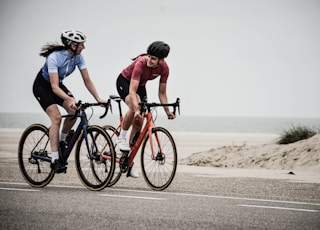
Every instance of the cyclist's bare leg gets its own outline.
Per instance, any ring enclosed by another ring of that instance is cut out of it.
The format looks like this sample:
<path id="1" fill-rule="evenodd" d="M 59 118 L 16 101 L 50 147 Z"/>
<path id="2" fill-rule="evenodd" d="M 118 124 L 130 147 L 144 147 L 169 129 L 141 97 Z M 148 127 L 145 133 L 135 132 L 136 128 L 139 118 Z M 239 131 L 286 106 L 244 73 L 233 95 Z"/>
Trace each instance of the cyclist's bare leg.
<path id="1" fill-rule="evenodd" d="M 134 116 L 134 113 L 130 108 L 125 115 L 123 119 L 122 126 L 120 127 L 124 130 L 128 130 L 131 127 Z"/>
<path id="2" fill-rule="evenodd" d="M 49 130 L 49 134 L 51 150 L 51 169 L 52 169 L 58 173 L 65 172 L 66 172 L 66 168 L 64 164 L 59 163 L 58 159 L 60 158 L 59 153 L 59 133 L 61 121 L 61 115 L 59 110 L 57 104 L 52 104 L 46 109 L 46 113 L 47 113 L 51 121 L 51 125 Z"/>
<path id="3" fill-rule="evenodd" d="M 67 134 L 71 129 L 74 125 L 77 119 L 74 119 L 72 120 L 68 118 L 67 118 L 65 119 L 64 120 L 62 129 L 62 133 Z M 75 112 L 75 110 L 70 110 L 72 109 L 68 108 L 64 101 L 63 106 L 69 115 L 70 114 L 74 114 Z"/>
<path id="4" fill-rule="evenodd" d="M 59 136 L 59 132 L 61 121 L 61 115 L 57 105 L 55 104 L 51 105 L 46 109 L 46 112 L 50 119 L 51 123 L 49 133 L 50 143 L 52 153 L 53 152 L 57 152 L 58 150 Z"/>
<path id="5" fill-rule="evenodd" d="M 136 132 L 141 130 L 141 129 L 143 122 L 143 118 L 141 119 L 140 117 L 138 120 L 136 119 L 133 120 L 132 125 L 132 129 L 130 135 L 130 144 Z"/>
<path id="6" fill-rule="evenodd" d="M 128 105 L 129 109 L 125 115 L 123 120 L 119 138 L 120 141 L 126 134 L 129 128 L 132 126 L 132 129 L 130 134 L 129 143 L 125 143 L 127 144 L 131 143 L 131 141 L 134 135 L 137 131 L 141 129 L 142 121 L 140 126 L 140 123 L 136 121 L 135 115 L 133 102 L 131 102 L 135 99 L 130 98 L 130 95 L 128 95 L 125 100 L 126 104 Z M 129 176 L 136 178 L 140 176 L 139 175 L 137 171 L 131 165 L 127 174 L 127 178 Z M 138 95 L 137 96 L 138 101 L 140 101 L 140 99 Z M 123 149 L 128 149 L 125 147 L 123 147 Z M 128 148 L 130 149 L 129 146 L 128 144 Z M 120 149 L 122 148 L 119 145 Z M 143 122 L 143 117 L 142 120 Z"/>
<path id="7" fill-rule="evenodd" d="M 133 108 L 132 101 L 130 97 L 130 95 L 128 95 L 125 101 L 129 108 L 128 112 L 125 115 L 123 120 L 122 127 L 123 130 L 128 130 L 132 125 L 132 129 L 130 134 L 129 143 L 130 143 L 134 135 L 137 131 L 140 131 L 143 123 L 143 119 L 139 119 L 139 120 L 134 119 L 134 112 L 132 108 Z M 138 102 L 140 102 L 141 101 L 139 96 L 137 95 L 136 94 Z"/>

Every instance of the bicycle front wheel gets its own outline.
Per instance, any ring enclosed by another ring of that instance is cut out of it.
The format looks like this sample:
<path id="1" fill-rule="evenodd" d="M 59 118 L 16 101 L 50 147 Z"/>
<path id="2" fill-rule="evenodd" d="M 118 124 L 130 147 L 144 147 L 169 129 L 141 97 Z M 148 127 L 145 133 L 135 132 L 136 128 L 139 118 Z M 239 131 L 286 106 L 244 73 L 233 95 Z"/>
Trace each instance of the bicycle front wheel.
<path id="1" fill-rule="evenodd" d="M 26 128 L 21 137 L 19 142 L 18 153 L 18 159 L 20 170 L 24 178 L 31 186 L 36 187 L 43 187 L 50 183 L 54 176 L 54 172 L 50 166 L 51 157 L 48 156 L 49 148 L 49 132 L 48 128 L 43 125 L 39 124 L 33 124 Z"/>
<path id="2" fill-rule="evenodd" d="M 174 178 L 177 166 L 177 153 L 176 146 L 174 140 L 168 130 L 160 127 L 157 127 L 152 129 L 152 136 L 147 135 L 143 143 L 141 151 L 141 161 L 142 173 L 145 180 L 149 187 L 153 189 L 158 191 L 166 189 L 170 185 Z"/>
<path id="3" fill-rule="evenodd" d="M 76 170 L 77 170 L 80 179 L 84 186 L 93 191 L 98 191 L 104 189 L 108 184 L 112 178 L 114 172 L 115 164 L 115 156 L 113 144 L 111 139 L 104 129 L 98 126 L 89 126 L 87 129 L 87 135 L 82 134 L 77 144 L 75 155 Z M 102 158 L 102 154 L 109 155 L 108 160 Z"/>

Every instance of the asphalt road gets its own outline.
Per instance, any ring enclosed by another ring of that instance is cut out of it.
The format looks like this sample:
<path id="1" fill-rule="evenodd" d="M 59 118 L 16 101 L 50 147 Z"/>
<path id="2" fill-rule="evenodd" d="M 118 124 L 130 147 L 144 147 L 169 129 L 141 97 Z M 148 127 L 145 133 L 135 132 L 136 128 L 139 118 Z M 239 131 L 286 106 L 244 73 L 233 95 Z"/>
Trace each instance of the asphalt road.
<path id="1" fill-rule="evenodd" d="M 8 159 L 0 161 L 0 229 L 320 229 L 320 184 L 316 183 L 291 182 L 287 180 L 232 177 L 220 177 L 216 175 L 207 175 L 194 172 L 178 172 L 173 182 L 167 190 L 160 192 L 152 191 L 146 184 L 141 176 L 137 179 L 122 177 L 114 187 L 105 189 L 99 192 L 90 191 L 81 184 L 71 163 L 67 174 L 56 175 L 52 182 L 45 188 L 33 188 L 24 182 L 15 159 Z"/>

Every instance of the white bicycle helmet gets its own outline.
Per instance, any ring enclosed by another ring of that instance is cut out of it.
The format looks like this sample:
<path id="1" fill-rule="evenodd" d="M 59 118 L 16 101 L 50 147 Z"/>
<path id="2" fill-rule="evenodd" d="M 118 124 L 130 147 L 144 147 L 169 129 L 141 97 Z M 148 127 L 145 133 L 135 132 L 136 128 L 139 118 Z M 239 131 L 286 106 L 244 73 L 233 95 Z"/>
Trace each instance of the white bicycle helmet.
<path id="1" fill-rule="evenodd" d="M 86 37 L 85 34 L 80 31 L 74 30 L 64 30 L 61 35 L 61 39 L 62 43 L 66 46 L 71 46 L 69 45 L 73 42 L 77 43 L 81 43 L 86 41 Z"/>

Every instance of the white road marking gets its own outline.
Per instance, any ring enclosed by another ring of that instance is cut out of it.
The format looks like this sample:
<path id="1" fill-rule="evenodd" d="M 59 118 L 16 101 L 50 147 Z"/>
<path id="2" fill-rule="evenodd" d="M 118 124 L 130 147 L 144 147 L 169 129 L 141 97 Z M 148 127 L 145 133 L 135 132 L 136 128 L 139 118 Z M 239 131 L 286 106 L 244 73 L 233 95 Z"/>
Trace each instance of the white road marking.
<path id="1" fill-rule="evenodd" d="M 40 190 L 30 189 L 25 189 L 11 188 L 0 188 L 0 190 L 4 190 L 15 191 L 28 191 L 33 192 L 37 192 Z"/>
<path id="2" fill-rule="evenodd" d="M 79 186 L 65 185 L 48 185 L 45 187 L 49 187 L 64 188 L 74 188 L 83 189 L 87 189 L 83 186 Z M 12 182 L 0 182 L 0 184 L 10 185 L 8 184 L 15 185 L 30 185 L 26 183 Z"/>
<path id="3" fill-rule="evenodd" d="M 180 193 L 165 192 L 149 191 L 136 190 L 124 189 L 119 189 L 111 188 L 109 189 L 114 190 L 126 192 L 145 193 L 159 194 L 166 195 L 186 196 L 195 197 L 212 198 L 221 199 L 240 200 L 252 201 L 265 202 L 281 203 L 292 204 L 296 204 L 311 205 L 320 206 L 320 203 L 299 202 L 293 201 L 274 200 L 264 199 L 249 198 L 237 197 L 222 196 L 204 195 L 200 194 Z"/>
<path id="4" fill-rule="evenodd" d="M 310 212 L 319 212 L 319 210 L 307 209 L 303 209 L 289 208 L 283 207 L 269 206 L 265 206 L 253 205 L 249 205 L 241 204 L 237 206 L 247 207 L 256 208 L 272 209 L 287 210 L 297 211 Z"/>
<path id="5" fill-rule="evenodd" d="M 161 198 L 147 197 L 131 196 L 115 195 L 104 194 L 100 194 L 100 196 L 112 197 L 125 198 L 141 199 L 152 200 L 166 200 L 166 198 Z"/>
<path id="6" fill-rule="evenodd" d="M 211 198 L 220 199 L 241 200 L 249 201 L 266 202 L 275 203 L 294 204 L 305 205 L 320 206 L 320 203 L 301 202 L 293 201 L 275 200 L 263 199 L 249 198 L 239 197 L 219 196 L 207 195 L 197 194 L 183 193 L 179 193 L 160 191 L 145 191 L 141 190 L 125 189 L 110 188 L 106 188 L 106 191 L 110 191 L 129 192 L 135 193 L 156 194 L 166 195 L 183 196 L 196 197 Z M 75 186 L 53 185 L 48 185 L 48 187 L 74 188 L 85 189 L 85 187 L 79 186 Z M 4 184 L 9 185 L 7 184 L 18 185 L 27 185 L 27 183 L 5 182 L 0 182 L 0 184 Z M 168 199 L 166 198 L 156 198 L 159 199 Z M 113 195 L 105 194 L 111 196 Z M 104 194 L 99 194 L 102 195 L 106 195 Z M 35 190 L 38 191 L 40 190 Z"/>

